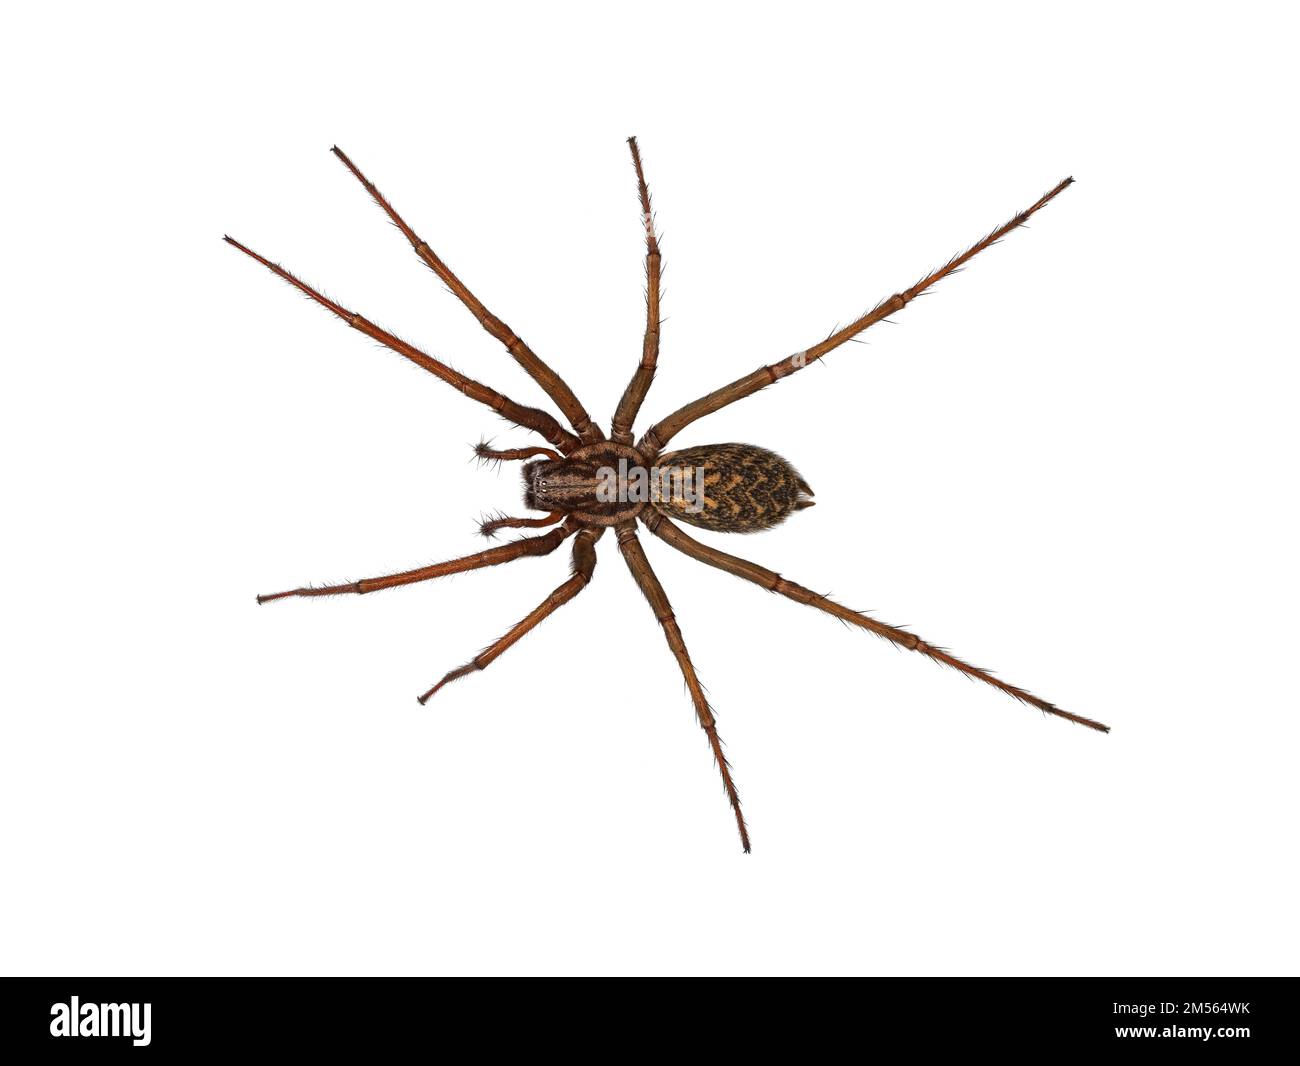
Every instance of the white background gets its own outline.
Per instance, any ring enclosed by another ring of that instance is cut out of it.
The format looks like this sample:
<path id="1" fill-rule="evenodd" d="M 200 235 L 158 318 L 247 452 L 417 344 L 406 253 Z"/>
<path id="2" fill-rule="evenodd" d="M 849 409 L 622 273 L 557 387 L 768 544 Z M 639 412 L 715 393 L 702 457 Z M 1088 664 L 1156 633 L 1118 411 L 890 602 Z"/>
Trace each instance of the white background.
<path id="1" fill-rule="evenodd" d="M 1296 973 L 1296 508 L 1295 25 L 1282 5 L 746 5 L 629 5 L 67 5 L 11 11 L 4 37 L 3 241 L 4 663 L 0 729 L 0 968 L 13 973 Z M 625 136 L 639 134 L 664 241 L 666 328 L 649 417 L 814 342 L 1001 223 L 1068 173 L 1079 181 L 1032 222 L 896 318 L 789 381 L 692 427 L 678 442 L 753 441 L 784 452 L 815 486 L 819 506 L 760 537 L 706 538 L 928 638 L 1115 730 L 1106 737 L 1030 711 L 991 689 L 683 557 L 643 534 L 717 710 L 755 842 L 744 857 L 706 745 L 663 638 L 608 536 L 592 587 L 493 665 L 419 707 L 413 697 L 518 620 L 567 575 L 567 553 L 372 596 L 254 605 L 253 593 L 384 573 L 479 550 L 472 523 L 484 510 L 520 511 L 517 469 L 478 469 L 468 447 L 484 434 L 509 447 L 532 439 L 314 307 L 219 239 L 228 231 L 440 357 L 531 405 L 546 399 L 419 262 L 330 153 L 343 145 L 459 274 L 607 419 L 641 350 L 643 242 Z"/>

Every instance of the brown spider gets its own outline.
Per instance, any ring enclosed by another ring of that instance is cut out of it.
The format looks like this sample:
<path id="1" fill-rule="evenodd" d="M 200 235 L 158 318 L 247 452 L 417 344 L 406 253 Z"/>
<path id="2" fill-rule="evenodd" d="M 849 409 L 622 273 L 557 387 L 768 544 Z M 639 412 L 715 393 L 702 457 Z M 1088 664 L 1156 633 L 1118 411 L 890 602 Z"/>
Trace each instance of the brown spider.
<path id="1" fill-rule="evenodd" d="M 613 525 L 623 558 L 652 608 L 683 675 L 700 724 L 708 738 L 747 853 L 750 849 L 748 833 L 711 709 L 697 677 L 669 601 L 644 552 L 635 528 L 638 519 L 655 535 L 686 555 L 822 611 L 983 681 L 1040 710 L 1106 733 L 1110 727 L 1061 709 L 964 662 L 908 632 L 842 606 L 752 562 L 696 541 L 671 519 L 723 532 L 754 532 L 782 522 L 792 511 L 813 505 L 811 488 L 784 459 L 765 449 L 743 444 L 706 445 L 664 454 L 664 446 L 689 424 L 788 376 L 905 307 L 913 299 L 1024 222 L 1073 182 L 1068 177 L 1027 209 L 934 272 L 805 351 L 759 369 L 680 408 L 647 429 L 635 443 L 631 428 L 654 378 L 659 350 L 661 258 L 636 138 L 629 138 L 646 237 L 647 319 L 641 360 L 615 411 L 607 439 L 566 383 L 502 321 L 487 310 L 338 147 L 332 149 L 410 242 L 414 250 L 541 387 L 570 422 L 572 434 L 547 412 L 524 406 L 454 370 L 333 300 L 228 236 L 228 241 L 351 325 L 521 427 L 537 432 L 554 446 L 496 450 L 480 443 L 476 453 L 485 460 L 519 460 L 544 456 L 523 466 L 526 506 L 547 513 L 541 518 L 497 518 L 480 526 L 485 537 L 502 528 L 558 526 L 546 534 L 524 538 L 456 560 L 343 585 L 301 588 L 257 597 L 258 604 L 288 597 L 371 592 L 549 553 L 573 535 L 572 575 L 520 622 L 464 666 L 454 669 L 418 699 L 422 704 L 447 683 L 486 666 L 589 584 L 596 564 L 595 543 Z"/>

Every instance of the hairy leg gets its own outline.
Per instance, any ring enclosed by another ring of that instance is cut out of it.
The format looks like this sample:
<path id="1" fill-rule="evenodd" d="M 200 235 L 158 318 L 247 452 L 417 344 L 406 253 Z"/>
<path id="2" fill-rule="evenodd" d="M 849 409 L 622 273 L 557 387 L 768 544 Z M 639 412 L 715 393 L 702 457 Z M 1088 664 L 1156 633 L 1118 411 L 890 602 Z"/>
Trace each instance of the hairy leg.
<path id="1" fill-rule="evenodd" d="M 617 407 L 611 427 L 611 440 L 627 445 L 632 445 L 632 427 L 651 385 L 656 370 L 660 339 L 660 296 L 661 260 L 648 189 L 644 176 L 638 145 L 635 136 L 628 139 L 636 173 L 647 247 L 646 260 L 646 292 L 647 320 L 643 343 L 642 358 Z"/>
<path id="2" fill-rule="evenodd" d="M 726 571 L 801 603 L 815 607 L 851 624 L 874 633 L 902 647 L 922 653 L 934 660 L 987 683 L 1019 700 L 1044 712 L 1104 732 L 1109 732 L 1109 727 L 1097 721 L 1068 712 L 957 658 L 904 630 L 885 624 L 833 601 L 785 579 L 775 572 L 697 541 L 656 511 L 646 508 L 641 517 L 651 531 L 671 545 L 696 560 Z"/>
<path id="3" fill-rule="evenodd" d="M 879 321 L 902 310 L 906 305 L 941 279 L 955 272 L 976 255 L 1019 226 L 1072 183 L 1073 178 L 1067 178 L 1025 210 L 910 288 L 883 301 L 865 315 L 806 350 L 758 370 L 684 406 L 652 426 L 635 446 L 649 460 L 658 454 L 671 438 L 692 422 L 746 397 L 792 374 L 848 341 Z"/>
<path id="4" fill-rule="evenodd" d="M 497 462 L 521 460 L 540 455 L 553 460 L 559 460 L 563 457 L 553 450 L 538 446 L 509 449 L 493 449 L 485 442 L 480 442 L 475 448 L 475 454 L 480 460 Z"/>
<path id="5" fill-rule="evenodd" d="M 635 580 L 650 604 L 663 630 L 669 646 L 679 665 L 692 699 L 700 726 L 705 731 L 722 777 L 725 791 L 734 813 L 744 851 L 750 852 L 750 844 L 737 792 L 731 777 L 729 764 L 724 755 L 714 716 L 697 676 L 665 592 L 651 567 L 637 536 L 634 523 L 618 526 L 617 536 L 621 552 Z"/>
<path id="6" fill-rule="evenodd" d="M 468 663 L 450 672 L 418 699 L 422 705 L 445 685 L 471 672 L 484 669 L 498 657 L 551 614 L 577 596 L 590 581 L 596 564 L 595 542 L 604 534 L 604 527 L 584 527 L 578 533 L 574 542 L 572 556 L 572 573 L 569 579 L 559 586 L 535 609 L 500 638 Z"/>
<path id="7" fill-rule="evenodd" d="M 468 397 L 486 405 L 507 420 L 539 433 L 562 451 L 568 452 L 580 446 L 578 439 L 563 429 L 553 416 L 541 410 L 520 405 L 485 385 L 463 375 L 359 315 L 332 301 L 283 268 L 226 235 L 227 242 L 257 261 L 356 329 L 401 355 L 454 387 Z"/>
<path id="8" fill-rule="evenodd" d="M 417 254 L 471 312 L 486 331 L 502 343 L 513 357 L 559 407 L 584 443 L 595 443 L 604 439 L 603 434 L 592 421 L 572 390 L 554 370 L 539 357 L 503 322 L 488 310 L 432 250 L 407 224 L 375 186 L 365 176 L 342 150 L 335 146 L 332 151 L 365 188 L 379 206 L 409 241 Z"/>
<path id="9" fill-rule="evenodd" d="M 257 595 L 257 602 L 261 604 L 289 597 L 313 597 L 353 593 L 362 594 L 424 581 L 448 575 L 506 563 L 525 556 L 541 556 L 553 552 L 577 527 L 565 526 L 538 537 L 527 537 L 465 557 L 392 575 L 365 579 L 341 585 L 318 587 L 307 587 L 271 594 Z"/>
<path id="10" fill-rule="evenodd" d="M 556 511 L 540 518 L 513 518 L 502 516 L 492 519 L 485 519 L 480 524 L 479 531 L 482 536 L 489 539 L 495 536 L 496 532 L 505 528 L 540 528 L 555 524 L 565 517 L 565 512 Z"/>

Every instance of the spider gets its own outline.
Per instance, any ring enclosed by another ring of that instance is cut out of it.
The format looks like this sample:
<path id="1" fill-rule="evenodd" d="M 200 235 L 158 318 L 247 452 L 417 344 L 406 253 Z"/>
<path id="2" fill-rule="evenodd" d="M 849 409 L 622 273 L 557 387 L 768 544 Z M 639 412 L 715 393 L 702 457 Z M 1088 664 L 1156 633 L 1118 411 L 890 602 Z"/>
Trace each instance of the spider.
<path id="1" fill-rule="evenodd" d="M 447 562 L 340 585 L 300 588 L 256 597 L 259 604 L 286 598 L 372 592 L 551 553 L 573 536 L 571 576 L 503 636 L 464 665 L 450 671 L 419 698 L 421 705 L 448 683 L 487 666 L 587 586 L 595 572 L 597 543 L 611 526 L 624 561 L 652 609 L 680 671 L 719 770 L 745 853 L 751 851 L 748 832 L 714 715 L 700 683 L 669 600 L 642 547 L 636 524 L 685 555 L 823 612 L 982 681 L 1043 712 L 1107 733 L 1110 727 L 1062 709 L 961 660 L 913 634 L 836 603 L 760 565 L 692 538 L 677 522 L 713 531 L 747 533 L 768 529 L 814 503 L 812 489 L 786 460 L 766 449 L 744 444 L 703 445 L 665 453 L 665 446 L 692 423 L 789 376 L 902 309 L 922 293 L 1025 222 L 1073 182 L 1067 177 L 1024 211 L 933 272 L 808 349 L 758 369 L 677 409 L 634 438 L 633 426 L 654 377 L 659 357 L 661 254 L 636 137 L 628 138 L 646 239 L 646 324 L 640 361 L 614 412 L 607 438 L 565 381 L 500 319 L 487 309 L 338 146 L 331 149 L 410 243 L 416 253 L 554 402 L 569 424 L 569 430 L 547 411 L 522 405 L 455 370 L 306 284 L 294 275 L 227 235 L 224 239 L 352 326 L 518 426 L 538 434 L 551 445 L 497 450 L 482 442 L 475 450 L 482 460 L 523 461 L 524 503 L 543 517 L 484 520 L 479 531 L 490 539 L 499 529 L 555 527 L 545 534 L 528 536 Z"/>

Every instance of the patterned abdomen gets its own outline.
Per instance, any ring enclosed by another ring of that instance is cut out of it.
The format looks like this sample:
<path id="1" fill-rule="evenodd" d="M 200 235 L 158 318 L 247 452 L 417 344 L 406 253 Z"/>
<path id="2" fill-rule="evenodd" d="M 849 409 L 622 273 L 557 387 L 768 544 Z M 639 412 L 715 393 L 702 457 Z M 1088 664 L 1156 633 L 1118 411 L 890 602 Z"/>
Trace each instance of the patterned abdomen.
<path id="1" fill-rule="evenodd" d="M 720 532 L 756 532 L 780 524 L 792 511 L 813 505 L 812 490 L 788 462 L 772 451 L 753 445 L 730 443 L 700 446 L 660 455 L 651 478 L 651 503 L 669 518 Z"/>

